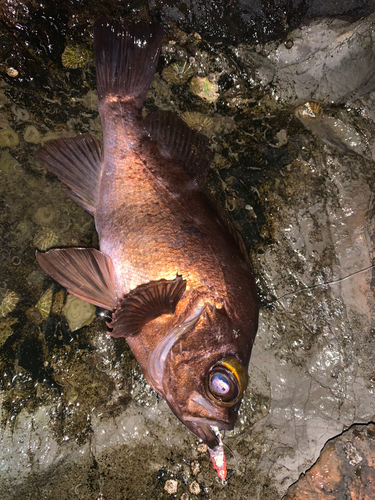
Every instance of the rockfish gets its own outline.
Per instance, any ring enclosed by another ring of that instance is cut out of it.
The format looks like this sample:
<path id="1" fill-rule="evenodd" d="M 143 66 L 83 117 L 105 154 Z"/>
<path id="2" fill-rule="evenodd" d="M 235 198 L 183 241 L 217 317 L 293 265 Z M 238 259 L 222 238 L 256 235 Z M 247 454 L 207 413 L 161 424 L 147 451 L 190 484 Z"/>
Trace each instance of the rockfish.
<path id="1" fill-rule="evenodd" d="M 253 272 L 242 240 L 226 218 L 222 210 L 203 185 L 213 156 L 207 138 L 191 129 L 172 112 L 151 112 L 143 121 L 141 109 L 155 72 L 162 43 L 162 26 L 158 23 L 141 22 L 124 26 L 101 18 L 94 26 L 94 44 L 99 112 L 103 131 L 103 148 L 95 137 L 88 135 L 48 142 L 39 152 L 40 162 L 64 183 L 67 195 L 94 216 L 101 250 L 91 248 L 54 249 L 36 255 L 41 267 L 72 294 L 100 307 L 113 311 L 110 336 L 125 337 L 151 387 L 166 400 L 173 413 L 210 448 L 211 457 L 221 479 L 226 477 L 225 459 L 219 430 L 233 429 L 248 378 L 247 371 L 258 320 L 258 306 Z"/>

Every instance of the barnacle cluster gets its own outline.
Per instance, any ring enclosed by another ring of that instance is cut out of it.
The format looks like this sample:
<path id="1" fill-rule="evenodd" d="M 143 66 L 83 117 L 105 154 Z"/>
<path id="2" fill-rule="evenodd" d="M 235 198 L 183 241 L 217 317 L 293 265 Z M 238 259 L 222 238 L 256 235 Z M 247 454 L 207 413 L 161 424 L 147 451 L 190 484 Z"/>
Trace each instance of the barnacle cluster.
<path id="1" fill-rule="evenodd" d="M 17 293 L 13 291 L 7 290 L 3 296 L 0 306 L 0 317 L 4 317 L 6 316 L 14 310 L 19 300 L 19 297 Z"/>
<path id="2" fill-rule="evenodd" d="M 96 310 L 94 306 L 70 294 L 69 294 L 65 305 L 63 311 L 71 331 L 74 331 L 79 329 L 90 324 L 95 317 Z"/>
<path id="3" fill-rule="evenodd" d="M 163 78 L 168 82 L 175 84 L 180 85 L 184 83 L 194 75 L 194 71 L 189 64 L 185 61 L 186 62 L 176 62 L 171 64 L 164 69 L 162 73 Z"/>
<path id="4" fill-rule="evenodd" d="M 313 120 L 317 119 L 321 117 L 323 113 L 323 109 L 322 106 L 315 102 L 307 102 L 297 107 L 294 112 L 297 117 L 304 120 Z"/>
<path id="5" fill-rule="evenodd" d="M 61 57 L 62 63 L 63 66 L 70 69 L 75 69 L 83 66 L 87 64 L 93 57 L 92 51 L 83 46 L 79 45 L 67 45 Z"/>

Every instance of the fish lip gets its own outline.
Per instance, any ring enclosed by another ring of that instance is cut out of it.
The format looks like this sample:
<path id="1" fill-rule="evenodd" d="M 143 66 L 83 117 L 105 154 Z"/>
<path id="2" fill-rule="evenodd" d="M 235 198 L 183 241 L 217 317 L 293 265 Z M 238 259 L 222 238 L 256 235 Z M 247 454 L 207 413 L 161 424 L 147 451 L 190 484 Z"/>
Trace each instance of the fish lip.
<path id="1" fill-rule="evenodd" d="M 232 430 L 234 426 L 231 422 L 227 422 L 222 420 L 218 420 L 210 419 L 202 417 L 186 416 L 188 417 L 184 417 L 184 421 L 186 421 L 203 424 L 210 427 L 217 427 L 220 429 L 228 430 Z"/>

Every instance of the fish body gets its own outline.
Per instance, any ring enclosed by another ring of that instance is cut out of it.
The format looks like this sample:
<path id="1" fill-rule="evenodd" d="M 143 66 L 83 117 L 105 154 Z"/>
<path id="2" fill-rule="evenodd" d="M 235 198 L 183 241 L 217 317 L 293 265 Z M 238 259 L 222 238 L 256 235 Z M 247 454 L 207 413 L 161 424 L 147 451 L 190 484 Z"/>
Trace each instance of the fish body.
<path id="1" fill-rule="evenodd" d="M 98 105 L 103 131 L 103 149 L 95 138 L 87 136 L 49 142 L 40 150 L 39 158 L 46 168 L 57 175 L 65 185 L 67 194 L 94 216 L 101 250 L 80 248 L 56 249 L 36 254 L 41 267 L 72 294 L 113 312 L 110 335 L 125 337 L 152 388 L 166 400 L 174 414 L 212 450 L 221 445 L 213 429 L 233 429 L 243 393 L 247 383 L 247 370 L 257 326 L 258 310 L 254 276 L 241 238 L 231 226 L 220 208 L 203 186 L 212 157 L 207 138 L 193 131 L 176 116 L 168 112 L 155 112 L 142 119 L 142 105 L 155 72 L 162 41 L 162 27 L 157 23 L 141 23 L 125 26 L 102 19 L 94 25 L 94 41 L 98 94 Z"/>

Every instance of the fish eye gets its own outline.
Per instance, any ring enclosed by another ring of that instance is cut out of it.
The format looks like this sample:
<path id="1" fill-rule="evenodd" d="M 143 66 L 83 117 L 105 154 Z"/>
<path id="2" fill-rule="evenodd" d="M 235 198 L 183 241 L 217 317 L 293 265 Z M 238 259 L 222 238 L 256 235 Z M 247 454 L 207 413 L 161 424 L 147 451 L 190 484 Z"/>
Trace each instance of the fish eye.
<path id="1" fill-rule="evenodd" d="M 209 397 L 219 404 L 224 405 L 233 405 L 240 399 L 247 385 L 247 373 L 241 364 L 235 359 L 226 359 L 217 363 L 210 369 L 206 379 L 206 391 Z"/>

